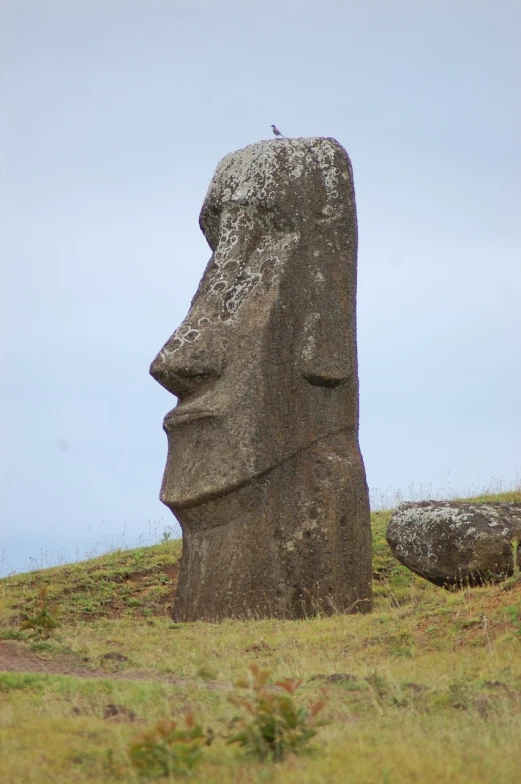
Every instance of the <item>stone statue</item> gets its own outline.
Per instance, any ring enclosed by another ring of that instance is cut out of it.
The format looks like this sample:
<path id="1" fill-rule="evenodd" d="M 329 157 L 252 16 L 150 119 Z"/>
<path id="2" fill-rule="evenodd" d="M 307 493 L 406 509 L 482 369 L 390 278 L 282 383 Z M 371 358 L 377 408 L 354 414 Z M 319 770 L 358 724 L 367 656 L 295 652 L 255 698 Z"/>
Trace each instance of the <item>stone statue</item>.
<path id="1" fill-rule="evenodd" d="M 218 165 L 202 208 L 199 224 L 213 252 L 186 317 L 151 364 L 151 375 L 180 400 L 163 422 L 168 439 L 168 455 L 160 497 L 180 522 L 183 534 L 183 551 L 173 617 L 179 621 L 274 617 L 293 619 L 337 612 L 368 612 L 371 608 L 371 540 L 367 483 L 358 441 L 358 385 L 356 335 L 357 221 L 351 164 L 345 150 L 332 138 L 293 138 L 259 142 L 226 156 Z"/>

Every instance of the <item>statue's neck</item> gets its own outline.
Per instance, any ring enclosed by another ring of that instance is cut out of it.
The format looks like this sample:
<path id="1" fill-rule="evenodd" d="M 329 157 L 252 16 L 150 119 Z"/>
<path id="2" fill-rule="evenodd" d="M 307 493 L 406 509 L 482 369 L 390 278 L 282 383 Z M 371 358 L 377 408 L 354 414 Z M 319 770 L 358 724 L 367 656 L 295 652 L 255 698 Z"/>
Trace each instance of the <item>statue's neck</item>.
<path id="1" fill-rule="evenodd" d="M 306 617 L 315 613 L 349 609 L 361 600 L 370 606 L 370 535 L 365 476 L 357 445 L 348 445 L 342 435 L 341 442 L 303 451 L 297 456 L 232 492 L 199 505 L 174 511 L 183 528 L 183 554 L 180 580 L 173 615 L 181 620 L 237 616 Z M 369 553 L 367 559 L 359 558 L 363 552 Z"/>

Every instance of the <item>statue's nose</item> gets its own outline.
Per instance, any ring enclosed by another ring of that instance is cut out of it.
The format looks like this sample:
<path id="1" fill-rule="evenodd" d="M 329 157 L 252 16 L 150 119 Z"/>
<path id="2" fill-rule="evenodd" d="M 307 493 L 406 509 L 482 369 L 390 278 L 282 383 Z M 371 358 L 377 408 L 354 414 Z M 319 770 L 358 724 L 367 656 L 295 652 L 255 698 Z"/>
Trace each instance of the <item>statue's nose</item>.
<path id="1" fill-rule="evenodd" d="M 199 332 L 192 341 L 186 340 L 181 344 L 176 332 L 164 346 L 153 361 L 150 367 L 150 373 L 156 381 L 173 394 L 182 399 L 194 393 L 208 383 L 216 380 L 221 375 L 224 365 L 224 353 L 222 344 L 219 340 Z"/>

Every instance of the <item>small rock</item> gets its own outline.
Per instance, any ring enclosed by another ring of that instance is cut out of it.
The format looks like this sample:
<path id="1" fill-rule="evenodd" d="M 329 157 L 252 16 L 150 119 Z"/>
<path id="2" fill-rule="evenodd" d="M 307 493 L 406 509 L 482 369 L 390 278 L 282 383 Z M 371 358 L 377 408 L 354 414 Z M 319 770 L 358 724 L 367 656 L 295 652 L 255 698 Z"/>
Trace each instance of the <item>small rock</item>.
<path id="1" fill-rule="evenodd" d="M 327 675 L 320 674 L 312 676 L 311 680 L 320 680 L 324 681 L 328 683 L 336 683 L 349 682 L 353 683 L 358 681 L 357 677 L 351 674 L 347 673 L 335 673 Z"/>
<path id="2" fill-rule="evenodd" d="M 100 657 L 102 661 L 107 661 L 128 662 L 129 658 L 126 656 L 117 652 L 109 652 L 104 654 Z"/>
<path id="3" fill-rule="evenodd" d="M 111 719 L 135 721 L 136 717 L 135 712 L 129 709 L 122 705 L 114 704 L 109 704 L 105 706 L 103 717 L 105 720 Z"/>
<path id="4" fill-rule="evenodd" d="M 405 503 L 399 506 L 390 521 L 386 535 L 387 541 L 395 557 L 410 570 L 433 583 L 447 588 L 498 582 L 513 573 L 514 567 L 512 541 L 521 542 L 521 504 L 442 502 L 427 501 L 416 503 Z M 517 553 L 518 565 L 521 565 L 521 547 Z"/>
<path id="5" fill-rule="evenodd" d="M 404 688 L 410 689 L 412 691 L 418 692 L 422 692 L 427 690 L 427 687 L 425 685 L 416 683 L 414 682 L 408 682 L 403 684 Z"/>
<path id="6" fill-rule="evenodd" d="M 266 643 L 263 642 L 249 646 L 244 649 L 245 652 L 250 652 L 257 653 L 270 651 L 275 650 L 271 646 Z"/>
<path id="7" fill-rule="evenodd" d="M 491 688 L 497 688 L 504 689 L 508 691 L 508 687 L 505 683 L 498 680 L 493 681 L 487 680 L 483 682 L 486 687 Z"/>

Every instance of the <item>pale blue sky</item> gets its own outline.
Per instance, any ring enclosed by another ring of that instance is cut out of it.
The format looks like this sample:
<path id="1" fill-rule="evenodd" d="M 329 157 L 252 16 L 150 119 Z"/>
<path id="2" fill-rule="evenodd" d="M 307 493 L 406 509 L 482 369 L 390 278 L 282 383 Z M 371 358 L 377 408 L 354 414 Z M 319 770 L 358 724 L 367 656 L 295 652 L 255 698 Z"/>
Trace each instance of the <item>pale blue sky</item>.
<path id="1" fill-rule="evenodd" d="M 2 136 L 1 253 L 6 305 L 2 319 L 2 488 L 0 566 L 3 572 L 82 554 L 86 549 L 150 537 L 175 521 L 157 499 L 167 448 L 161 420 L 176 401 L 148 376 L 148 364 L 184 316 L 210 253 L 196 221 L 217 161 L 228 152 L 270 136 L 273 122 L 288 136 L 334 136 L 348 149 L 353 161 L 360 227 L 358 319 L 361 393 L 361 444 L 372 494 L 424 487 L 426 496 L 443 488 L 465 491 L 501 478 L 508 484 L 518 481 L 521 469 L 521 312 L 521 105 L 519 100 L 521 4 L 516 0 L 319 0 L 186 1 L 4 0 L 0 3 Z"/>

